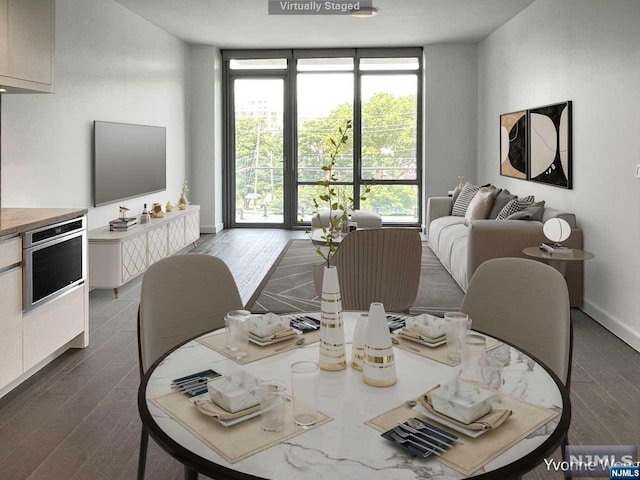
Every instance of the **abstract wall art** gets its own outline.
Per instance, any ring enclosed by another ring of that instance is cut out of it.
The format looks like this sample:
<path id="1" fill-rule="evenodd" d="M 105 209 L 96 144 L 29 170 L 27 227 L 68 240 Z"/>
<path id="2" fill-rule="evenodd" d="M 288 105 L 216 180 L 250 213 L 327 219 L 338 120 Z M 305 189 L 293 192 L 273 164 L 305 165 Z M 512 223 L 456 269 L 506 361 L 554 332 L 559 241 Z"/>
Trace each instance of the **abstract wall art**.
<path id="1" fill-rule="evenodd" d="M 567 102 L 535 108 L 529 110 L 529 152 L 528 179 L 532 181 L 568 189 L 572 189 L 571 100 Z"/>
<path id="2" fill-rule="evenodd" d="M 527 111 L 522 111 L 514 112 L 500 115 L 500 174 L 504 176 L 526 180 L 528 178 L 527 174 L 528 162 L 528 150 L 527 137 L 528 133 L 527 118 Z"/>

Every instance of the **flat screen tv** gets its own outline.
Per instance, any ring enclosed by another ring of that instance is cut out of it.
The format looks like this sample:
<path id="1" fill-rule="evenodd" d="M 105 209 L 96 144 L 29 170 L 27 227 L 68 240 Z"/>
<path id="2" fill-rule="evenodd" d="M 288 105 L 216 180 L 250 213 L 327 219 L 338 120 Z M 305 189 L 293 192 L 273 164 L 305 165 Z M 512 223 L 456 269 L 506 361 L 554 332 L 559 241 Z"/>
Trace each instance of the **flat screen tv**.
<path id="1" fill-rule="evenodd" d="M 150 193 L 166 190 L 166 127 L 94 121 L 94 205 L 99 206 Z"/>

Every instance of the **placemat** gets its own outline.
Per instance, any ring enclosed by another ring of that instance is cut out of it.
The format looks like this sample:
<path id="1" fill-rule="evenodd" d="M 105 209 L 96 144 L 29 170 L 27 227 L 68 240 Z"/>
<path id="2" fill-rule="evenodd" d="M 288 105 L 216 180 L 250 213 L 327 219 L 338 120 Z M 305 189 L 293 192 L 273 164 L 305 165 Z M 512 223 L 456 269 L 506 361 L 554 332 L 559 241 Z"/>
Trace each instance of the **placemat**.
<path id="1" fill-rule="evenodd" d="M 438 457 L 431 457 L 467 476 L 471 475 L 501 454 L 554 418 L 559 414 L 555 411 L 528 403 L 499 393 L 499 397 L 501 401 L 500 408 L 510 409 L 514 412 L 505 423 L 495 430 L 489 431 L 476 438 L 471 438 L 454 431 L 431 419 L 424 417 L 405 404 L 388 411 L 364 423 L 382 433 L 411 417 L 419 417 L 430 423 L 435 423 L 441 428 L 460 437 L 464 444 L 458 445 L 448 450 Z"/>
<path id="2" fill-rule="evenodd" d="M 393 346 L 424 357 L 425 357 L 452 367 L 460 365 L 462 361 L 452 361 L 447 358 L 447 348 L 446 343 L 437 347 L 429 347 L 413 341 L 408 340 L 399 335 L 391 335 L 400 342 Z M 488 352 L 504 344 L 503 343 L 492 338 L 487 338 L 487 344 L 486 348 Z"/>
<path id="3" fill-rule="evenodd" d="M 238 363 L 242 364 L 246 364 L 288 351 L 303 346 L 310 345 L 319 341 L 320 337 L 319 329 L 316 331 L 294 336 L 290 339 L 267 346 L 262 346 L 249 342 L 247 355 L 240 359 L 236 359 L 231 356 L 231 352 L 226 347 L 226 333 L 223 332 L 199 338 L 197 341 L 228 358 L 232 359 Z M 302 337 L 305 341 L 303 345 L 297 345 L 295 341 Z"/>
<path id="4" fill-rule="evenodd" d="M 318 421 L 315 425 L 304 428 L 295 424 L 293 417 L 293 402 L 289 401 L 285 402 L 285 429 L 281 432 L 266 432 L 262 430 L 260 415 L 232 426 L 226 427 L 209 417 L 200 413 L 188 397 L 178 391 L 152 400 L 157 406 L 177 422 L 196 436 L 230 463 L 235 463 L 289 439 L 333 420 L 332 418 L 320 412 L 318 414 Z"/>

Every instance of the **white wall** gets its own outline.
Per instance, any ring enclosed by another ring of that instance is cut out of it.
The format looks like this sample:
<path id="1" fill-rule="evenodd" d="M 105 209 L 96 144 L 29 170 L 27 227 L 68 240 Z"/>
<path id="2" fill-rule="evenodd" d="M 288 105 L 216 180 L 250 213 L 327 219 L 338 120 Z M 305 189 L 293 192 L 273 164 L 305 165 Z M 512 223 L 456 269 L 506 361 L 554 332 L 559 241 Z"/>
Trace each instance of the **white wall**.
<path id="1" fill-rule="evenodd" d="M 576 213 L 579 225 L 584 231 L 585 248 L 597 256 L 585 264 L 585 311 L 635 348 L 640 349 L 640 181 L 633 177 L 636 164 L 640 162 L 640 2 L 629 0 L 538 0 L 478 45 L 478 178 L 521 194 L 535 194 L 537 199 L 546 200 L 548 205 Z M 557 102 L 573 100 L 573 190 L 566 190 L 499 176 L 499 114 Z"/>
<path id="2" fill-rule="evenodd" d="M 458 184 L 458 176 L 464 176 L 466 180 L 476 181 L 477 133 L 477 46 L 470 44 L 433 44 L 424 46 L 424 87 L 423 91 L 424 113 L 424 197 L 444 196 Z"/>
<path id="3" fill-rule="evenodd" d="M 56 7 L 56 38 L 55 95 L 4 95 L 2 102 L 2 207 L 89 207 L 93 205 L 92 180 L 92 121 L 97 120 L 167 126 L 167 191 L 123 202 L 136 214 L 142 210 L 143 203 L 177 201 L 185 174 L 185 160 L 188 156 L 188 143 L 185 139 L 185 124 L 188 107 L 185 90 L 188 78 L 188 46 L 111 0 L 58 0 Z M 95 228 L 118 216 L 118 203 L 89 210 L 89 228 Z"/>
<path id="4" fill-rule="evenodd" d="M 205 233 L 215 233 L 222 230 L 222 109 L 221 82 L 221 56 L 218 48 L 206 45 L 190 46 L 191 69 L 190 80 L 190 96 L 191 108 L 190 127 L 191 159 L 190 163 L 191 197 L 192 202 L 201 206 L 201 231 Z"/>

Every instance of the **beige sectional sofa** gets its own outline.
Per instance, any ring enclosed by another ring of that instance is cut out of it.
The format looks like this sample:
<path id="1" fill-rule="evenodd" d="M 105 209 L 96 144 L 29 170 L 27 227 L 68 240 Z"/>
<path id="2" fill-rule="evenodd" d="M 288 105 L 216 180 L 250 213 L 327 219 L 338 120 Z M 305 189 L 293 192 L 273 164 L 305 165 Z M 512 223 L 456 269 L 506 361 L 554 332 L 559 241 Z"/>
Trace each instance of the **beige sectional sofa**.
<path id="1" fill-rule="evenodd" d="M 583 248 L 582 230 L 577 229 L 575 215 L 550 208 L 544 208 L 542 222 L 526 220 L 472 220 L 468 226 L 464 225 L 464 217 L 451 215 L 452 205 L 452 197 L 430 197 L 427 203 L 427 228 L 429 245 L 446 269 L 465 292 L 473 274 L 480 264 L 489 259 L 503 257 L 526 257 L 521 251 L 526 247 L 539 245 L 546 240 L 542 231 L 543 222 L 550 218 L 560 217 L 566 220 L 572 227 L 571 237 L 563 244 L 572 248 Z M 567 270 L 567 281 L 572 306 L 582 306 L 583 292 L 583 262 L 569 262 Z"/>

